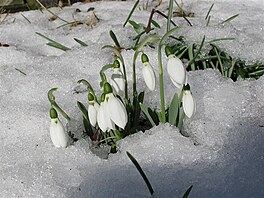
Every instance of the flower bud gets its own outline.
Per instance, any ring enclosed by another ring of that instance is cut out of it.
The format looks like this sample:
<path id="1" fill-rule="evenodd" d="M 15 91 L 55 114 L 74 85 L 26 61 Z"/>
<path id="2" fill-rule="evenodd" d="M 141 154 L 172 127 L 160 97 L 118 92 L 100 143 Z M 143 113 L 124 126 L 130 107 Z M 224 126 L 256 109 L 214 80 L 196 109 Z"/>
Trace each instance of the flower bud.
<path id="1" fill-rule="evenodd" d="M 50 136 L 53 143 L 55 147 L 67 147 L 67 146 L 69 142 L 69 137 L 63 125 L 59 119 L 56 110 L 53 108 L 51 108 L 50 113 L 51 117 L 50 130 Z"/>
<path id="2" fill-rule="evenodd" d="M 143 67 L 142 71 L 144 80 L 148 88 L 152 91 L 155 89 L 155 74 L 152 67 L 149 62 L 145 62 L 144 64 L 143 62 Z"/>
<path id="3" fill-rule="evenodd" d="M 183 102 L 183 108 L 185 115 L 189 118 L 191 118 L 194 113 L 195 113 L 196 109 L 196 104 L 194 99 L 192 95 L 190 90 L 190 86 L 188 85 L 186 86 L 184 86 L 183 91 L 182 104 Z"/>
<path id="4" fill-rule="evenodd" d="M 186 70 L 181 60 L 178 58 L 173 54 L 172 54 L 168 56 L 167 69 L 167 71 L 173 83 L 177 88 L 181 88 L 184 83 L 185 85 L 186 81 Z"/>

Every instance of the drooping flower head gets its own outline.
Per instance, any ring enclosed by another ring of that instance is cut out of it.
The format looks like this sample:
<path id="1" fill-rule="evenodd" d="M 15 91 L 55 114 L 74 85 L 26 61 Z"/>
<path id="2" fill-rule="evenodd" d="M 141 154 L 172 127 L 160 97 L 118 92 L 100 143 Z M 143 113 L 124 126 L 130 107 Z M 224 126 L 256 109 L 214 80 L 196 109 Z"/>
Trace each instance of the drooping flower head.
<path id="1" fill-rule="evenodd" d="M 95 127 L 95 126 L 97 122 L 97 114 L 99 109 L 99 105 L 95 99 L 94 95 L 90 92 L 89 91 L 88 98 L 89 103 L 88 108 L 88 117 L 90 122 L 93 127 Z"/>
<path id="2" fill-rule="evenodd" d="M 144 80 L 148 88 L 152 91 L 155 89 L 155 74 L 153 69 L 149 62 L 148 56 L 147 55 L 143 53 L 141 57 L 141 58 L 143 65 L 142 72 Z"/>
<path id="3" fill-rule="evenodd" d="M 128 119 L 127 113 L 126 109 L 124 105 L 120 100 L 120 99 L 114 96 L 112 88 L 110 84 L 109 83 L 105 83 L 104 85 L 104 89 L 106 106 L 106 114 L 108 114 L 111 120 L 118 126 L 123 129 L 124 129 L 127 123 Z"/>
<path id="4" fill-rule="evenodd" d="M 167 58 L 167 71 L 169 75 L 171 80 L 176 87 L 180 89 L 181 89 L 184 84 L 186 84 L 187 77 L 186 70 L 181 60 L 175 56 L 172 52 L 171 48 L 168 46 L 165 47 L 165 51 Z"/>
<path id="5" fill-rule="evenodd" d="M 183 95 L 182 99 L 183 107 L 184 112 L 187 117 L 190 118 L 192 117 L 196 110 L 196 104 L 194 99 L 190 90 L 190 88 L 189 84 L 188 84 L 183 87 Z"/>
<path id="6" fill-rule="evenodd" d="M 50 127 L 50 136 L 53 143 L 55 147 L 67 147 L 67 146 L 69 142 L 69 137 L 63 125 L 59 119 L 58 116 L 57 111 L 53 108 L 51 108 L 50 111 L 50 116 L 51 120 Z"/>
<path id="7" fill-rule="evenodd" d="M 122 71 L 120 69 L 120 64 L 118 60 L 115 60 L 113 66 L 114 66 L 113 69 L 113 74 L 112 74 L 110 82 L 115 92 L 115 93 L 119 95 L 123 93 L 125 89 L 125 81 Z"/>

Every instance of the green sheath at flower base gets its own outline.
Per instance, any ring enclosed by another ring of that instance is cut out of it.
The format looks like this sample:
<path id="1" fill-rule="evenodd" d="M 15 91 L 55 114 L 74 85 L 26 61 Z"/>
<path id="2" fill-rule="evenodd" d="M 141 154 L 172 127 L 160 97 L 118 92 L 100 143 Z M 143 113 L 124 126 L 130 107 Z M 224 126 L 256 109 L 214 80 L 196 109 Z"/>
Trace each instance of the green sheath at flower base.
<path id="1" fill-rule="evenodd" d="M 183 90 L 187 90 L 185 91 L 190 90 L 190 87 L 188 83 L 187 85 L 185 85 L 183 86 Z"/>
<path id="2" fill-rule="evenodd" d="M 113 91 L 111 86 L 107 81 L 104 85 L 104 93 L 106 94 L 114 92 Z"/>
<path id="3" fill-rule="evenodd" d="M 120 68 L 120 64 L 118 60 L 116 59 L 113 64 L 113 68 Z"/>
<path id="4" fill-rule="evenodd" d="M 91 101 L 89 102 L 94 101 L 94 97 L 92 93 L 90 92 L 88 95 L 88 100 Z"/>
<path id="5" fill-rule="evenodd" d="M 147 55 L 143 53 L 142 52 L 141 59 L 142 63 L 149 62 L 149 59 Z"/>
<path id="6" fill-rule="evenodd" d="M 165 48 L 165 52 L 167 57 L 172 54 L 173 54 L 171 47 L 167 46 Z"/>
<path id="7" fill-rule="evenodd" d="M 105 94 L 104 92 L 101 96 L 101 102 L 104 102 L 105 100 Z"/>
<path id="8" fill-rule="evenodd" d="M 58 116 L 57 111 L 53 108 L 51 108 L 50 111 L 50 117 L 51 119 L 55 119 L 59 117 Z"/>

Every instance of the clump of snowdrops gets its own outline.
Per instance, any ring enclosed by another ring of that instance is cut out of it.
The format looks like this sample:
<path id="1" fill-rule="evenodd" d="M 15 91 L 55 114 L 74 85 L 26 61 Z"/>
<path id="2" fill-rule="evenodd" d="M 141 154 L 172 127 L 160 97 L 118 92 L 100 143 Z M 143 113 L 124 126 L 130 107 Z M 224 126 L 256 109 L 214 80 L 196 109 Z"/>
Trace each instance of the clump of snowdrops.
<path id="1" fill-rule="evenodd" d="M 168 122 L 181 130 L 185 117 L 191 118 L 195 112 L 196 106 L 195 101 L 192 95 L 191 88 L 188 82 L 188 73 L 183 63 L 173 52 L 168 44 L 170 40 L 170 35 L 179 29 L 178 27 L 171 28 L 172 6 L 170 0 L 170 7 L 167 19 L 167 31 L 161 36 L 156 33 L 150 33 L 154 28 L 150 27 L 151 22 L 155 27 L 159 27 L 157 23 L 152 18 L 147 28 L 143 28 L 143 32 L 139 34 L 135 40 L 133 61 L 132 84 L 132 96 L 129 96 L 128 91 L 130 87 L 127 78 L 126 66 L 122 52 L 123 48 L 120 45 L 113 31 L 110 31 L 110 35 L 115 44 L 114 46 L 108 45 L 103 47 L 103 49 L 111 49 L 114 53 L 114 57 L 113 62 L 103 66 L 100 71 L 101 83 L 100 81 L 101 94 L 97 95 L 89 82 L 83 78 L 77 82 L 86 85 L 87 89 L 88 106 L 78 101 L 77 104 L 83 115 L 83 122 L 85 131 L 92 141 L 99 145 L 105 143 L 111 146 L 112 152 L 116 152 L 117 142 L 121 139 L 142 129 L 142 124 L 150 124 L 150 126 L 154 126 Z M 69 121 L 70 117 L 64 112 L 56 102 L 53 93 L 58 88 L 54 88 L 48 91 L 48 96 L 51 106 L 50 115 L 51 121 L 50 130 L 51 140 L 56 147 L 66 147 L 69 143 L 70 139 L 62 123 L 58 117 L 57 110 Z M 141 67 L 141 71 L 147 88 L 151 91 L 159 91 L 160 101 L 160 107 L 157 109 L 152 109 L 144 105 L 144 91 L 137 90 L 137 78 L 136 67 Z M 166 103 L 165 99 L 164 82 L 164 72 L 167 72 L 171 81 L 175 86 L 175 93 L 171 101 Z M 157 50 L 158 66 L 158 74 L 155 73 L 150 60 L 154 58 L 147 55 L 143 50 L 149 46 L 153 47 Z M 137 32 L 138 25 L 132 21 L 127 20 L 124 25 L 129 22 Z M 136 65 L 136 60 L 141 57 L 142 65 Z M 110 76 L 105 75 L 107 70 L 113 70 Z M 166 63 L 163 63 L 162 58 L 165 54 L 167 58 Z M 155 89 L 158 82 L 159 84 L 159 90 Z M 146 118 L 142 118 L 142 111 Z"/>

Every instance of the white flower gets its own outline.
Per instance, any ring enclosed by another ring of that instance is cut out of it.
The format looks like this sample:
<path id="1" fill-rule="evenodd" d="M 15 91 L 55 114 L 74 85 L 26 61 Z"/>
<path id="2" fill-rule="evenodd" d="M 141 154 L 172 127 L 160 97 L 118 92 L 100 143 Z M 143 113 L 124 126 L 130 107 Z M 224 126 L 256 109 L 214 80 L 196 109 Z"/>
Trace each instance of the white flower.
<path id="1" fill-rule="evenodd" d="M 168 56 L 167 69 L 168 75 L 169 73 L 170 78 L 175 86 L 180 89 L 182 86 L 182 85 L 186 83 L 186 70 L 181 60 L 178 58 L 173 54 L 172 54 Z"/>
<path id="2" fill-rule="evenodd" d="M 95 101 L 91 101 L 88 107 L 88 117 L 90 122 L 93 127 L 95 127 L 95 126 L 97 122 L 97 115 L 99 108 L 99 104 Z"/>
<path id="3" fill-rule="evenodd" d="M 51 118 L 50 129 L 50 133 L 51 139 L 55 147 L 67 147 L 69 141 L 69 137 L 63 125 L 59 119 L 57 118 Z"/>
<path id="4" fill-rule="evenodd" d="M 191 118 L 194 113 L 195 113 L 196 109 L 196 104 L 194 99 L 192 95 L 190 90 L 183 90 L 183 96 L 182 100 L 183 106 L 183 110 L 187 117 L 190 118 Z"/>
<path id="5" fill-rule="evenodd" d="M 106 101 L 102 100 L 102 101 L 98 110 L 97 115 L 97 122 L 100 129 L 104 132 L 114 129 L 115 129 L 115 126 L 112 120 L 111 120 L 106 107 Z"/>
<path id="6" fill-rule="evenodd" d="M 120 69 L 121 68 L 114 68 L 114 72 L 111 77 L 111 81 L 110 82 L 116 94 L 120 95 L 120 94 L 124 92 L 125 88 L 125 81 L 123 75 L 123 74 Z"/>
<path id="7" fill-rule="evenodd" d="M 155 89 L 155 74 L 152 67 L 149 62 L 145 62 L 143 63 L 143 67 L 142 71 L 144 80 L 148 88 L 152 91 Z"/>
<path id="8" fill-rule="evenodd" d="M 108 114 L 111 120 L 118 126 L 123 129 L 124 129 L 126 125 L 128 120 L 126 108 L 125 107 L 121 101 L 112 94 L 114 93 L 109 93 L 107 94 L 106 95 L 106 106 Z"/>

